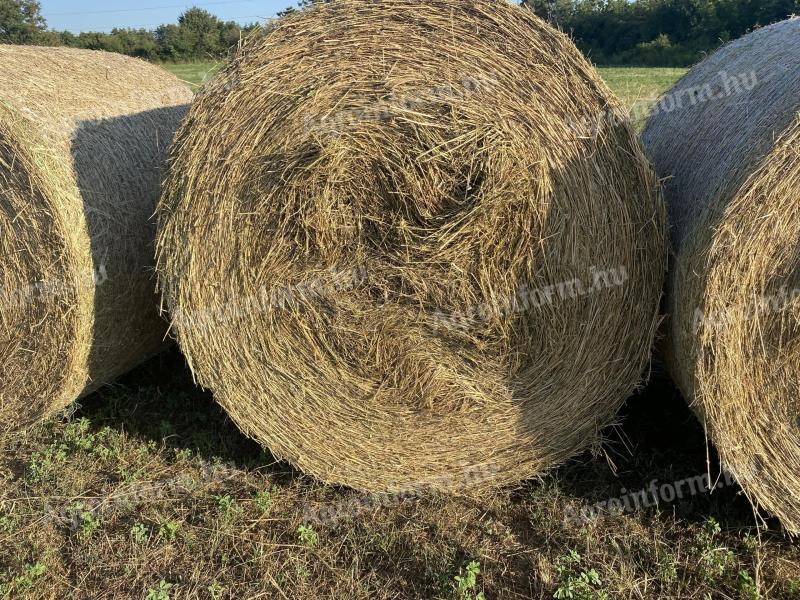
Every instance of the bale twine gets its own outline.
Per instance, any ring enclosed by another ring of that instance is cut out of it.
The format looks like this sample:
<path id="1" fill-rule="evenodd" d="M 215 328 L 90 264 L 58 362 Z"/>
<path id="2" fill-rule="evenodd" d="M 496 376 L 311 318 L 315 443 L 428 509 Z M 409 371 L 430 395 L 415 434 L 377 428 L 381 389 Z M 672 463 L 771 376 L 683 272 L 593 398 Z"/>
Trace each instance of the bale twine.
<path id="1" fill-rule="evenodd" d="M 106 53 L 58 48 L 38 48 L 0 45 L 0 213 L 0 431 L 14 430 L 38 421 L 117 377 L 160 349 L 165 330 L 159 317 L 152 267 L 154 252 L 154 225 L 149 223 L 159 192 L 160 164 L 192 94 L 175 77 L 145 62 Z"/>
<path id="2" fill-rule="evenodd" d="M 644 142 L 660 176 L 664 177 L 676 255 L 670 283 L 668 356 L 676 381 L 705 424 L 726 469 L 736 477 L 752 500 L 777 515 L 788 529 L 800 533 L 800 277 L 800 31 L 800 20 L 795 19 L 761 29 L 728 45 L 694 68 L 660 103 L 644 134 Z"/>
<path id="3" fill-rule="evenodd" d="M 179 341 L 200 384 L 210 389 L 243 431 L 301 469 L 321 479 L 371 491 L 485 488 L 527 479 L 600 441 L 600 432 L 639 382 L 648 360 L 666 263 L 666 216 L 656 181 L 620 104 L 568 39 L 522 8 L 499 1 L 336 0 L 299 13 L 254 36 L 197 100 L 176 138 L 158 216 L 158 277 Z"/>

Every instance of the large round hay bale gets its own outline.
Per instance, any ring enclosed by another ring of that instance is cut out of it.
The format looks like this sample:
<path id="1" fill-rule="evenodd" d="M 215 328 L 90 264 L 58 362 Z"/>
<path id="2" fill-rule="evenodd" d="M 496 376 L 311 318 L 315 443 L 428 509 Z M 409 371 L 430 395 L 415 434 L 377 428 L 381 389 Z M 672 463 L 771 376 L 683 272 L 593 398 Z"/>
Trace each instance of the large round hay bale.
<path id="1" fill-rule="evenodd" d="M 191 95 L 178 80 L 161 69 L 138 60 L 100 52 L 1 45 L 0 50 L 0 302 L 0 430 L 12 430 L 36 422 L 123 373 L 160 349 L 165 330 L 159 317 L 152 267 L 154 260 L 154 226 L 149 222 L 159 193 L 161 163 Z"/>
<path id="2" fill-rule="evenodd" d="M 735 476 L 753 500 L 781 518 L 787 528 L 800 533 L 800 251 L 800 20 L 790 20 L 755 32 L 723 48 L 696 67 L 661 101 L 644 134 L 644 142 L 660 176 L 664 177 L 676 254 L 670 287 L 669 361 L 676 381 L 703 420 L 725 467 Z"/>
<path id="3" fill-rule="evenodd" d="M 531 477 L 600 441 L 600 432 L 640 380 L 649 359 L 666 261 L 666 218 L 656 180 L 619 103 L 567 37 L 523 9 L 502 1 L 474 0 L 336 0 L 299 13 L 254 37 L 200 96 L 177 136 L 159 212 L 159 279 L 181 345 L 199 382 L 211 390 L 244 432 L 305 471 L 325 481 L 376 491 L 426 487 L 446 489 L 467 485 L 486 488 Z"/>

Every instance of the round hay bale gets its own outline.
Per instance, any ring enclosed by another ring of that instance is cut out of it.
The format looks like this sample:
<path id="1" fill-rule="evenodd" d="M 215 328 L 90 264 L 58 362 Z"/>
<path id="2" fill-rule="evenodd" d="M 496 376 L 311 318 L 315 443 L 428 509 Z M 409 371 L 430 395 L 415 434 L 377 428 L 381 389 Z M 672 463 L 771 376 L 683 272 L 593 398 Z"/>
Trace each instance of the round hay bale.
<path id="1" fill-rule="evenodd" d="M 159 317 L 152 266 L 154 259 L 154 225 L 149 222 L 159 194 L 160 166 L 192 94 L 178 80 L 161 69 L 138 60 L 100 52 L 1 45 L 0 54 L 0 204 L 0 431 L 13 430 L 35 423 L 128 370 L 162 347 L 165 329 Z"/>
<path id="2" fill-rule="evenodd" d="M 702 419 L 726 469 L 737 478 L 751 499 L 779 517 L 787 528 L 800 533 L 800 264 L 800 53 L 800 20 L 795 19 L 761 29 L 728 45 L 694 68 L 659 104 L 644 133 L 645 146 L 665 184 L 676 256 L 670 280 L 668 358 L 675 380 Z"/>
<path id="3" fill-rule="evenodd" d="M 656 181 L 620 104 L 568 38 L 522 8 L 498 1 L 336 0 L 296 14 L 254 37 L 200 96 L 177 135 L 158 215 L 158 277 L 180 344 L 200 384 L 210 389 L 243 431 L 289 462 L 323 480 L 366 490 L 486 488 L 530 478 L 600 441 L 600 433 L 639 381 L 649 359 L 666 261 L 666 216 Z"/>

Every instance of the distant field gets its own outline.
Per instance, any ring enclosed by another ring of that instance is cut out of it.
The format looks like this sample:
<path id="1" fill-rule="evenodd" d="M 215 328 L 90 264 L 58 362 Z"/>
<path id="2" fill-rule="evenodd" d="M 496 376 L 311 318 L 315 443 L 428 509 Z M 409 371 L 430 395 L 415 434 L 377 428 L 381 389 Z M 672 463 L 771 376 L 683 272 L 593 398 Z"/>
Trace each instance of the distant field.
<path id="1" fill-rule="evenodd" d="M 676 68 L 643 68 L 609 67 L 599 69 L 601 74 L 609 85 L 626 103 L 631 110 L 638 125 L 642 125 L 646 114 L 658 98 L 662 94 L 670 88 L 686 73 L 686 69 Z M 189 64 L 168 64 L 163 66 L 184 81 L 194 89 L 198 88 L 219 69 L 221 63 L 193 63 Z"/>
<path id="2" fill-rule="evenodd" d="M 642 68 L 612 67 L 599 69 L 600 73 L 611 88 L 621 97 L 632 112 L 634 120 L 638 126 L 642 126 L 648 112 L 662 94 L 668 90 L 686 73 L 688 69 L 678 68 Z"/>
<path id="3" fill-rule="evenodd" d="M 210 62 L 206 63 L 168 64 L 161 65 L 166 69 L 188 84 L 194 89 L 198 88 L 203 83 L 209 79 L 220 67 L 222 63 L 217 63 Z"/>

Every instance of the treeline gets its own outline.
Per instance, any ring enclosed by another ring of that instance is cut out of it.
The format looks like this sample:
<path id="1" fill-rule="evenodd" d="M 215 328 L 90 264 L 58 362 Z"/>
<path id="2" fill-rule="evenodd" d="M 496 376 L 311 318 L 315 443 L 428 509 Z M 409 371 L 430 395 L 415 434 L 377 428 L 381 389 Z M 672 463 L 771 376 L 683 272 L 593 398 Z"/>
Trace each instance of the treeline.
<path id="1" fill-rule="evenodd" d="M 572 35 L 578 45 L 595 63 L 604 64 L 654 66 L 686 66 L 696 63 L 703 55 L 730 40 L 738 38 L 755 28 L 783 20 L 795 13 L 800 15 L 800 0 L 639 0 L 632 2 L 624 0 L 524 0 L 523 4 Z"/>
<path id="2" fill-rule="evenodd" d="M 579 47 L 597 64 L 657 66 L 688 66 L 723 43 L 741 36 L 754 28 L 772 23 L 800 13 L 800 0 L 523 0 L 522 4 L 573 36 Z M 242 26 L 234 22 L 225 22 L 201 8 L 191 8 L 181 15 L 177 24 L 163 25 L 154 30 L 115 29 L 108 33 L 75 33 L 50 31 L 41 15 L 39 0 L 0 0 L 0 43 L 59 45 L 117 52 L 150 60 L 171 61 L 189 61 L 214 59 L 224 56 L 254 25 Z M 299 11 L 312 4 L 329 0 L 299 0 Z"/>
<path id="3" fill-rule="evenodd" d="M 88 32 L 77 34 L 49 30 L 41 14 L 38 0 L 0 0 L 0 43 L 28 44 L 69 47 L 116 52 L 153 61 L 190 61 L 215 59 L 224 56 L 255 24 L 244 27 L 234 22 L 225 22 L 201 8 L 191 8 L 180 16 L 177 24 L 165 24 L 153 30 L 115 28 L 110 33 Z"/>

